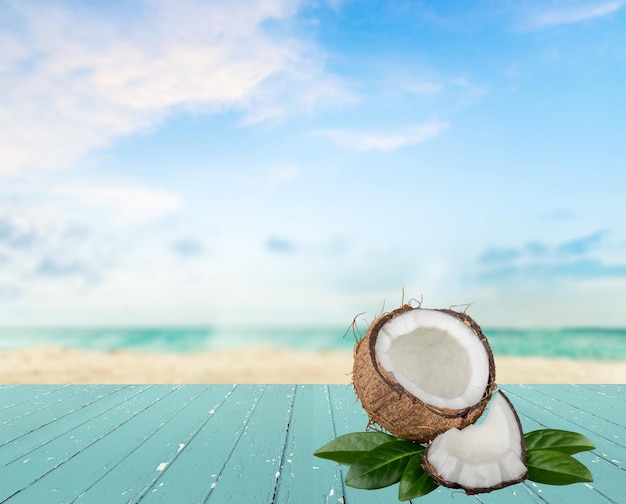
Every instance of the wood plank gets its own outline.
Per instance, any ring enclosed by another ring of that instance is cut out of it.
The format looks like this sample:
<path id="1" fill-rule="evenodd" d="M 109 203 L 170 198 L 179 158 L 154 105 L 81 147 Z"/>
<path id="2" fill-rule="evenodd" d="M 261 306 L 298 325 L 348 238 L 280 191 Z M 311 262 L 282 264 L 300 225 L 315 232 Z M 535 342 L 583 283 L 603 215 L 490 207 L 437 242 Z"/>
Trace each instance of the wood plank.
<path id="1" fill-rule="evenodd" d="M 176 466 L 195 443 L 199 431 L 205 427 L 215 413 L 231 396 L 235 387 L 224 385 L 209 386 L 187 385 L 185 395 L 178 391 L 171 395 L 171 404 L 159 404 L 159 410 L 168 409 L 159 413 L 160 419 L 142 427 L 144 438 L 133 444 L 130 450 L 118 451 L 103 468 L 100 477 L 84 488 L 84 492 L 74 502 L 89 502 L 92 495 L 106 497 L 106 503 L 125 503 L 142 501 L 148 495 L 162 490 L 164 483 L 160 479 L 167 471 Z M 199 474 L 197 481 L 191 473 L 186 472 L 181 475 L 181 482 L 187 487 L 199 488 L 203 486 L 208 487 L 208 474 Z M 198 454 L 201 461 L 211 451 Z M 128 423 L 124 428 L 133 429 L 132 425 Z M 190 486 L 190 481 L 200 482 Z M 155 414 L 146 412 L 150 417 Z"/>
<path id="2" fill-rule="evenodd" d="M 72 396 L 83 394 L 85 392 L 80 389 L 68 386 L 56 386 L 52 387 L 46 387 L 39 390 L 30 397 L 21 395 L 15 398 L 15 401 L 4 406 L 1 411 L 2 425 L 5 426 L 18 420 L 20 424 L 24 423 L 23 418 L 27 417 L 34 412 L 39 413 L 40 410 L 54 407 L 54 406 L 67 401 L 71 401 Z"/>
<path id="3" fill-rule="evenodd" d="M 561 497 L 564 493 L 569 494 L 565 500 L 573 503 L 572 499 L 580 495 L 581 488 L 588 502 L 626 502 L 623 492 L 620 487 L 626 480 L 621 472 L 616 472 L 613 468 L 601 465 L 601 480 L 612 480 L 611 489 L 607 495 L 603 495 L 596 486 L 579 484 L 565 487 L 556 487 L 528 482 L 522 485 L 512 486 L 494 493 L 471 497 L 464 494 L 444 489 L 439 489 L 428 497 L 432 502 L 442 502 L 454 495 L 455 502 L 502 502 L 512 498 L 517 502 L 557 502 L 565 501 Z M 363 430 L 364 414 L 359 405 L 355 405 L 353 396 L 348 390 L 344 401 L 339 401 L 336 417 L 343 424 L 337 430 L 345 433 Z M 525 432 L 539 428 L 561 428 L 571 430 L 577 430 L 575 426 L 564 426 L 561 417 L 547 416 L 540 415 L 540 421 L 535 420 L 536 411 L 532 403 L 514 401 L 515 405 L 523 418 Z M 394 495 L 397 487 L 373 492 L 360 491 L 346 488 L 347 503 L 350 499 L 360 502 L 376 502 L 376 498 L 387 499 L 398 498 Z M 588 454 L 580 454 L 588 466 L 594 471 L 593 464 L 599 462 L 596 456 Z M 518 390 L 513 386 L 502 387 L 509 394 Z M 583 432 L 593 439 L 593 435 L 579 425 L 578 431 Z M 613 448 L 623 453 L 623 447 L 616 444 Z M 611 402 L 601 404 L 605 410 L 610 407 Z M 542 395 L 550 396 L 547 389 Z M 608 476 L 603 472 L 608 470 Z"/>
<path id="4" fill-rule="evenodd" d="M 617 400 L 624 405 L 626 401 L 626 384 L 576 384 L 570 386 L 574 387 L 587 389 L 589 391 Z"/>
<path id="5" fill-rule="evenodd" d="M 397 486 L 372 492 L 344 486 L 346 467 L 313 456 L 313 451 L 341 434 L 365 430 L 367 417 L 350 386 L 260 385 L 108 386 L 13 386 L 0 388 L 0 424 L 4 436 L 0 440 L 0 502 L 10 504 L 22 502 L 127 503 L 199 503 L 244 502 L 291 503 L 312 502 L 354 504 L 397 502 Z M 528 482 L 489 494 L 468 497 L 462 492 L 441 488 L 418 502 L 475 502 L 626 503 L 626 429 L 622 414 L 626 406 L 625 386 L 509 385 L 502 387 L 517 408 L 525 431 L 548 427 L 579 431 L 590 437 L 598 449 L 575 456 L 593 470 L 594 483 L 556 487 Z"/>
<path id="6" fill-rule="evenodd" d="M 15 460 L 2 468 L 2 473 L 10 472 L 11 478 L 4 482 L 0 490 L 0 503 L 11 497 L 11 503 L 27 502 L 46 502 L 50 499 L 58 500 L 60 494 L 77 495 L 83 482 L 72 470 L 81 471 L 81 462 L 89 463 L 89 467 L 97 465 L 96 474 L 102 462 L 97 456 L 96 446 L 115 447 L 117 440 L 110 436 L 122 426 L 133 419 L 149 420 L 152 415 L 139 415 L 161 401 L 162 397 L 172 391 L 161 387 L 151 386 L 145 388 L 140 388 L 141 392 L 119 403 L 113 408 L 108 409 L 90 422 L 84 423 L 69 431 L 29 454 L 22 460 Z M 143 430 L 139 423 L 137 430 L 140 434 Z"/>
<path id="7" fill-rule="evenodd" d="M 28 402 L 38 395 L 48 393 L 53 390 L 68 387 L 68 385 L 56 385 L 43 384 L 39 385 L 30 385 L 26 386 L 20 385 L 3 385 L 0 395 L 0 412 L 5 409 L 24 402 Z"/>
<path id="8" fill-rule="evenodd" d="M 526 385 L 504 387 L 520 415 L 525 432 L 539 428 L 553 428 L 579 432 L 587 436 L 597 448 L 593 451 L 578 454 L 574 456 L 590 469 L 595 481 L 589 484 L 579 484 L 557 487 L 527 482 L 523 484 L 534 489 L 550 502 L 572 503 L 583 498 L 582 502 L 597 503 L 613 502 L 617 503 L 626 502 L 626 473 L 621 466 L 626 451 L 623 442 L 615 442 L 619 437 L 613 439 L 610 433 L 613 426 L 622 431 L 621 426 L 616 426 L 602 418 L 603 413 L 609 408 L 609 401 L 601 408 L 596 403 L 594 413 L 584 411 L 561 401 L 558 395 L 558 388 L 551 385 Z"/>
<path id="9" fill-rule="evenodd" d="M 84 389 L 76 387 L 72 388 L 55 390 L 56 394 L 50 394 L 45 396 L 37 395 L 32 404 L 28 405 L 21 403 L 12 408 L 3 410 L 0 416 L 3 439 L 0 443 L 0 447 L 5 447 L 17 444 L 21 438 L 28 436 L 27 440 L 19 442 L 19 449 L 26 451 L 23 442 L 39 443 L 39 436 L 44 433 L 54 432 L 58 429 L 67 430 L 68 426 L 87 421 L 94 417 L 94 409 L 99 409 L 117 404 L 122 399 L 113 396 L 126 388 L 120 397 L 125 398 L 136 393 L 132 387 L 91 386 Z"/>
<path id="10" fill-rule="evenodd" d="M 364 431 L 368 424 L 368 418 L 356 396 L 352 387 L 348 385 L 335 385 L 330 388 L 330 400 L 333 419 L 335 427 L 336 437 L 353 432 Z M 363 504 L 373 504 L 383 502 L 398 502 L 397 486 L 381 489 L 374 492 L 352 488 L 344 485 L 344 504 L 358 503 Z M 341 468 L 341 476 L 344 480 L 348 468 L 327 460 L 318 459 L 317 466 L 323 467 L 330 465 Z M 333 439 L 333 437 L 322 442 L 320 446 Z"/>
<path id="11" fill-rule="evenodd" d="M 597 409 L 603 410 L 602 417 L 606 420 L 610 421 L 620 427 L 626 427 L 626 389 L 622 398 L 618 399 L 614 397 L 609 397 L 605 394 L 599 392 L 603 389 L 595 388 L 582 387 L 574 385 L 552 385 L 549 391 L 562 401 L 584 411 L 593 411 Z M 537 390 L 541 391 L 541 387 Z"/>
<path id="12" fill-rule="evenodd" d="M 296 392 L 296 385 L 268 385 L 234 446 L 226 464 L 222 468 L 205 502 L 273 502 L 274 496 L 284 460 L 288 426 L 291 419 Z"/>
<path id="13" fill-rule="evenodd" d="M 238 386 L 224 395 L 224 400 L 220 402 L 207 402 L 202 418 L 203 423 L 173 461 L 164 468 L 146 491 L 133 496 L 127 502 L 153 503 L 158 502 L 206 502 L 212 492 L 217 486 L 223 470 L 228 465 L 234 448 L 243 434 L 268 386 L 262 385 L 256 386 Z"/>
<path id="14" fill-rule="evenodd" d="M 277 490 L 273 502 L 278 503 L 304 503 L 308 502 L 335 503 L 344 501 L 344 487 L 341 467 L 336 464 L 323 464 L 320 459 L 314 457 L 313 452 L 335 437 L 336 433 L 332 414 L 330 385 L 321 386 L 299 385 L 296 392 L 293 412 L 288 432 Z"/>

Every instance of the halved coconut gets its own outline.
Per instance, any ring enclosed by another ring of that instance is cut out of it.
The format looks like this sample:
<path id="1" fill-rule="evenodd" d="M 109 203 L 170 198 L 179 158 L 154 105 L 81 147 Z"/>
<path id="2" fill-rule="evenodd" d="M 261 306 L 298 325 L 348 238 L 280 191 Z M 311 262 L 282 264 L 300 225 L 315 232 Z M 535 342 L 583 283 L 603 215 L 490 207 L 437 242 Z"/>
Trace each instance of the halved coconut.
<path id="1" fill-rule="evenodd" d="M 423 468 L 439 483 L 447 487 L 464 489 L 467 494 L 472 494 L 488 492 L 521 482 L 527 477 L 527 469 L 525 465 L 525 448 L 521 424 L 510 400 L 500 391 L 493 399 L 485 419 L 482 423 L 468 426 L 461 430 L 455 429 L 448 430 L 434 439 L 423 455 Z"/>
<path id="2" fill-rule="evenodd" d="M 454 427 L 461 428 L 474 422 L 480 417 L 495 387 L 495 365 L 490 347 L 480 328 L 467 314 L 445 309 L 439 310 L 416 308 L 406 305 L 382 316 L 372 323 L 366 335 L 356 347 L 353 374 L 354 388 L 370 419 L 396 436 L 421 442 L 430 441 L 438 434 Z"/>

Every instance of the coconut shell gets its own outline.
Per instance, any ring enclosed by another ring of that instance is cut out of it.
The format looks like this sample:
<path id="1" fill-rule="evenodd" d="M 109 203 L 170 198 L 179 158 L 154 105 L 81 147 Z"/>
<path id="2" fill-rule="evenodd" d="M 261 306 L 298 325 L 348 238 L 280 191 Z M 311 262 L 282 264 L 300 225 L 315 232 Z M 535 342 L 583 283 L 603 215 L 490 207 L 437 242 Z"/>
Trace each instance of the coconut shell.
<path id="1" fill-rule="evenodd" d="M 419 309 L 406 304 L 396 310 L 382 315 L 373 321 L 363 339 L 356 345 L 354 357 L 353 384 L 355 391 L 370 420 L 398 437 L 423 443 L 431 440 L 439 434 L 453 427 L 461 429 L 466 426 L 476 422 L 484 410 L 495 388 L 495 364 L 491 349 L 486 338 L 474 320 L 466 314 L 446 309 L 438 310 L 456 317 L 469 326 L 482 343 L 488 355 L 489 367 L 489 377 L 483 397 L 479 402 L 469 407 L 457 410 L 437 407 L 424 402 L 410 393 L 397 382 L 393 374 L 384 369 L 376 356 L 375 347 L 380 328 L 397 316 L 411 310 Z"/>
<path id="2" fill-rule="evenodd" d="M 422 466 L 427 473 L 439 484 L 448 488 L 461 489 L 468 495 L 473 495 L 482 493 L 486 493 L 520 483 L 526 480 L 528 475 L 527 471 L 522 474 L 517 478 L 512 480 L 504 481 L 499 484 L 492 487 L 478 488 L 473 488 L 465 487 L 455 482 L 448 481 L 439 474 L 429 461 L 428 457 L 430 445 L 426 450 L 422 457 Z M 521 433 L 522 431 L 521 422 L 513 405 L 506 395 L 500 389 L 499 393 L 509 404 Z M 526 449 L 523 435 L 521 435 L 521 461 L 525 463 L 526 455 Z"/>

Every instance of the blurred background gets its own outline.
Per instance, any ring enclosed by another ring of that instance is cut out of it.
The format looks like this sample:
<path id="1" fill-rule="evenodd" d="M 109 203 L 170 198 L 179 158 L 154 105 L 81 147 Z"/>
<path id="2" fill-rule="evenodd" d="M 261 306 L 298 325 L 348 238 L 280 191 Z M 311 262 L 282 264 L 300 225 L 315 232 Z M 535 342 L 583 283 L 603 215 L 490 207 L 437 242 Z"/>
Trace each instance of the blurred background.
<path id="1" fill-rule="evenodd" d="M 348 349 L 354 342 L 341 337 L 356 314 L 366 311 L 365 322 L 402 301 L 423 296 L 425 308 L 473 303 L 469 310 L 501 354 L 559 356 L 589 359 L 626 359 L 626 154 L 625 1 L 604 0 L 493 2 L 290 0 L 199 2 L 126 2 L 0 1 L 0 348 L 8 350 L 45 344 L 100 350 L 132 349 L 177 352 L 265 344 L 304 349 Z"/>

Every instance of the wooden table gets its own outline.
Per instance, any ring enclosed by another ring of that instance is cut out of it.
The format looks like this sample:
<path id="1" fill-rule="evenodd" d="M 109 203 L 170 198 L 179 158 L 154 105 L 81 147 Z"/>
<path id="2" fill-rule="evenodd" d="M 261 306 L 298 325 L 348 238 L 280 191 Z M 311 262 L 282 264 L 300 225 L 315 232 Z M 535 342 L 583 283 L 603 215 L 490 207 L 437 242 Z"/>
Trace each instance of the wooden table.
<path id="1" fill-rule="evenodd" d="M 344 486 L 345 467 L 312 456 L 313 451 L 340 434 L 364 430 L 367 419 L 351 387 L 344 385 L 97 385 L 18 385 L 0 387 L 0 502 L 12 504 L 101 503 L 285 503 L 360 504 L 397 502 L 397 486 L 371 492 Z M 516 407 L 526 431 L 547 427 L 578 431 L 587 435 L 598 448 L 575 456 L 591 469 L 595 482 L 558 487 L 527 482 L 488 494 L 470 497 L 461 492 L 443 488 L 415 501 L 426 504 L 440 502 L 490 502 L 607 503 L 626 503 L 626 385 L 508 385 L 502 387 Z"/>

